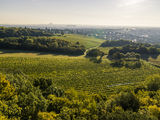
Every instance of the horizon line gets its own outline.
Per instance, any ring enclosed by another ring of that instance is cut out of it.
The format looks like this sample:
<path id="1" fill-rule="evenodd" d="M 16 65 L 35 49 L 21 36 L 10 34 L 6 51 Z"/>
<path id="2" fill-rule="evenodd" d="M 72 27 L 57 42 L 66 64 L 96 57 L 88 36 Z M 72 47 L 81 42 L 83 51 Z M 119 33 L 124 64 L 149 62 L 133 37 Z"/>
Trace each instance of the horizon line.
<path id="1" fill-rule="evenodd" d="M 7 25 L 12 25 L 25 26 L 34 25 L 32 26 L 45 25 L 55 25 L 59 26 L 57 25 L 62 26 L 60 25 L 69 26 L 67 25 L 74 26 L 86 26 L 90 27 L 88 26 L 93 27 L 95 26 L 99 27 L 97 26 L 102 27 L 141 27 L 146 28 L 144 27 L 151 28 L 160 28 L 160 26 L 150 26 L 136 25 L 107 25 L 103 24 L 105 25 L 101 25 L 95 24 L 96 25 L 90 24 L 64 24 L 54 23 L 50 23 L 46 24 L 48 23 L 45 24 L 41 23 L 43 24 L 30 23 L 32 24 L 27 23 L 29 24 L 1 24 L 0 22 L 0 26 Z"/>

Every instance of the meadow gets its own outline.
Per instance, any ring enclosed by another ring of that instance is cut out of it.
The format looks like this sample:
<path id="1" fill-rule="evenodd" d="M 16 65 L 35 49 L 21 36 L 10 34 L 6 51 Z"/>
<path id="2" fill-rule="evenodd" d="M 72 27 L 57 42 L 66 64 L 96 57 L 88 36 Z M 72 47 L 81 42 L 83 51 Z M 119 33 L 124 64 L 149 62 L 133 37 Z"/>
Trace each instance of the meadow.
<path id="1" fill-rule="evenodd" d="M 73 88 L 77 90 L 97 93 L 101 92 L 103 93 L 116 92 L 115 90 L 120 87 L 132 85 L 132 86 L 136 85 L 145 80 L 146 77 L 150 75 L 156 74 L 160 72 L 160 69 L 154 66 L 147 62 L 143 61 L 142 60 L 143 66 L 139 69 L 129 69 L 124 67 L 120 68 L 112 67 L 110 65 L 110 61 L 104 57 L 102 63 L 98 64 L 91 61 L 83 56 L 73 57 L 72 56 L 56 55 L 44 53 L 29 52 L 14 50 L 16 51 L 10 50 L 1 50 L 0 55 L 0 68 L 2 73 L 6 74 L 8 78 L 17 74 L 21 74 L 22 73 L 26 75 L 32 79 L 36 78 L 40 76 L 44 78 L 48 78 L 53 80 L 55 85 L 56 86 L 65 89 Z"/>
<path id="2" fill-rule="evenodd" d="M 60 35 L 56 35 L 51 38 L 53 38 L 60 39 L 75 43 L 78 42 L 83 45 L 87 48 L 91 48 L 99 46 L 104 42 L 104 40 L 95 38 L 96 37 L 90 37 L 82 35 L 72 34 L 66 34 L 62 36 Z"/>
<path id="3" fill-rule="evenodd" d="M 160 65 L 160 57 L 159 55 L 156 59 L 150 58 L 149 57 L 149 62 L 150 62 L 156 65 Z"/>

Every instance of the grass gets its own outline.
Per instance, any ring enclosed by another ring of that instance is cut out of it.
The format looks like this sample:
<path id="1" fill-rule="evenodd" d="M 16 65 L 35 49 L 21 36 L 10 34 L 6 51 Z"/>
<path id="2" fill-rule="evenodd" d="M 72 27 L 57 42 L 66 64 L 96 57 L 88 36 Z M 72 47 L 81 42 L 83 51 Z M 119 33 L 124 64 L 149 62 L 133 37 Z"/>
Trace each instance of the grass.
<path id="1" fill-rule="evenodd" d="M 102 51 L 106 54 L 108 54 L 109 50 L 113 47 L 98 47 L 98 49 Z"/>
<path id="2" fill-rule="evenodd" d="M 61 87 L 65 89 L 71 88 L 75 88 L 77 90 L 82 90 L 92 92 L 104 92 L 102 93 L 110 92 L 114 92 L 115 88 L 116 88 L 116 85 L 120 84 L 133 83 L 132 85 L 136 84 L 138 82 L 144 81 L 147 76 L 154 74 L 160 73 L 160 69 L 151 65 L 147 62 L 143 62 L 142 68 L 138 69 L 116 68 L 110 66 L 110 61 L 105 58 L 104 56 L 103 61 L 101 64 L 97 64 L 90 61 L 83 56 L 76 57 L 72 57 L 60 55 L 47 54 L 43 53 L 29 52 L 17 51 L 1 50 L 0 57 L 0 71 L 8 76 L 16 74 L 20 72 L 22 72 L 32 78 L 34 78 L 40 76 L 47 78 L 51 78 L 54 82 L 55 85 Z M 107 87 L 111 85 L 115 86 L 115 87 Z"/>
<path id="3" fill-rule="evenodd" d="M 156 57 L 158 58 L 149 58 L 149 62 L 150 62 L 156 65 L 160 65 L 160 56 Z"/>
<path id="4" fill-rule="evenodd" d="M 78 42 L 86 47 L 87 49 L 90 48 L 94 47 L 99 46 L 104 42 L 104 40 L 95 38 L 93 37 L 89 37 L 81 35 L 71 34 L 66 34 L 63 36 L 53 36 L 52 38 L 62 39 L 68 41 L 75 43 Z"/>

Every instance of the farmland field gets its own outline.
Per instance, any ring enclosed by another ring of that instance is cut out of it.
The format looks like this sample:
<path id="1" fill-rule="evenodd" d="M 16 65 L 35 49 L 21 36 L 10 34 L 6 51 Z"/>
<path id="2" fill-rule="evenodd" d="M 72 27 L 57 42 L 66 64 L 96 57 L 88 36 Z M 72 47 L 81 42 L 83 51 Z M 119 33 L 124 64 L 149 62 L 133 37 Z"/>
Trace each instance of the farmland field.
<path id="1" fill-rule="evenodd" d="M 102 63 L 98 64 L 91 61 L 83 56 L 75 57 L 59 55 L 48 54 L 44 53 L 28 52 L 23 51 L 1 50 L 0 57 L 0 66 L 1 72 L 5 73 L 9 77 L 18 73 L 22 73 L 27 75 L 28 77 L 35 78 L 39 76 L 41 76 L 45 78 L 49 78 L 53 80 L 55 85 L 59 87 L 61 87 L 65 89 L 74 88 L 77 90 L 81 90 L 98 93 L 99 92 L 113 92 L 115 87 L 120 84 L 128 84 L 128 83 L 133 85 L 145 80 L 146 77 L 150 75 L 155 74 L 160 72 L 160 69 L 155 67 L 144 61 L 142 67 L 139 69 L 128 69 L 123 67 L 121 68 L 111 67 L 110 65 L 110 61 L 104 57 Z M 111 86 L 113 87 L 108 87 Z"/>

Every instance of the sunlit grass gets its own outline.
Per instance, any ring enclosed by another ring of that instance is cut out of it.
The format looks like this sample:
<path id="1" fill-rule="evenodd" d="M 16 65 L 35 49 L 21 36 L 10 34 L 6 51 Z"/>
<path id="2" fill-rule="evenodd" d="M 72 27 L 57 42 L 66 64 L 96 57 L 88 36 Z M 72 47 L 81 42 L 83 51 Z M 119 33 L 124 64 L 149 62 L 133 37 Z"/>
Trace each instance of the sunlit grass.
<path id="1" fill-rule="evenodd" d="M 12 51 L 12 53 L 8 51 L 8 53 L 3 51 L 0 55 L 0 71 L 8 76 L 12 74 L 23 73 L 31 77 L 32 78 L 40 76 L 47 78 L 51 78 L 54 82 L 55 85 L 61 87 L 65 89 L 74 88 L 77 90 L 82 90 L 92 92 L 114 92 L 114 87 L 109 88 L 108 86 L 111 85 L 115 85 L 121 83 L 133 83 L 133 85 L 137 83 L 138 82 L 144 81 L 146 77 L 153 74 L 160 73 L 160 69 L 157 68 L 151 65 L 146 62 L 143 62 L 142 68 L 138 69 L 128 69 L 123 67 L 121 68 L 110 67 L 110 61 L 105 58 L 104 56 L 103 61 L 101 64 L 94 63 L 92 62 L 88 59 L 83 56 L 75 57 L 66 56 L 60 55 L 47 54 L 26 52 L 24 54 L 23 51 L 19 51 L 20 53 Z"/>
<path id="2" fill-rule="evenodd" d="M 89 37 L 81 35 L 71 34 L 66 34 L 63 36 L 54 36 L 51 38 L 61 39 L 75 43 L 78 42 L 83 45 L 87 48 L 92 48 L 93 47 L 100 46 L 104 41 L 105 40 L 95 38 L 93 37 Z"/>

